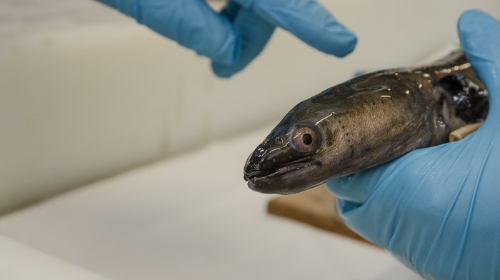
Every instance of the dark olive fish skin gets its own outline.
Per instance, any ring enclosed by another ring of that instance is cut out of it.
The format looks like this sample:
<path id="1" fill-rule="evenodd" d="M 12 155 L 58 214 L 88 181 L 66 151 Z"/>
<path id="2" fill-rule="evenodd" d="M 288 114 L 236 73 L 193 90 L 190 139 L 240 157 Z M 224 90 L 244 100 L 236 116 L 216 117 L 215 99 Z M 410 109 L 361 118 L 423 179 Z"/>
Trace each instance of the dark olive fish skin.
<path id="1" fill-rule="evenodd" d="M 389 161 L 418 148 L 432 146 L 447 142 L 449 133 L 467 124 L 480 122 L 486 118 L 488 107 L 488 98 L 486 90 L 462 52 L 457 51 L 429 66 L 388 70 L 371 73 L 355 78 L 331 88 L 298 104 L 291 110 L 247 159 L 244 169 L 244 177 L 251 189 L 263 193 L 291 194 L 303 191 L 323 183 L 328 179 L 358 172 Z"/>

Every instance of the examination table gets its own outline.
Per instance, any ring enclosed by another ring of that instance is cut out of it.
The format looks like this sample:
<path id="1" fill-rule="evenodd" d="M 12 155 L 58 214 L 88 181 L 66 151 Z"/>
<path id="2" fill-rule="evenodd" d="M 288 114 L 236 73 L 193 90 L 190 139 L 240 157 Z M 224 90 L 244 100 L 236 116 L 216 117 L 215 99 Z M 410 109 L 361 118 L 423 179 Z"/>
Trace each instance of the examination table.
<path id="1" fill-rule="evenodd" d="M 274 196 L 255 193 L 248 189 L 242 177 L 242 166 L 247 155 L 264 137 L 271 127 L 266 127 L 237 137 L 210 143 L 189 153 L 129 171 L 114 177 L 76 189 L 0 218 L 0 279 L 117 279 L 253 279 L 420 279 L 414 273 L 400 264 L 388 253 L 374 246 L 289 220 L 266 214 L 266 203 Z"/>

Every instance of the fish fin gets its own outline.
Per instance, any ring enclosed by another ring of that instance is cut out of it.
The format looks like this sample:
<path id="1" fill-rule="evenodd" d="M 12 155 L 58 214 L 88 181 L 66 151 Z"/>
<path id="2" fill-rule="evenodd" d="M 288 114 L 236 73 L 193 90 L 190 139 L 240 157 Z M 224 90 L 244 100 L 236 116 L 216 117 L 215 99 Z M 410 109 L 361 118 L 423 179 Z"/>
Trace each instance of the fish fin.
<path id="1" fill-rule="evenodd" d="M 463 120 L 466 123 L 476 123 L 485 119 L 488 111 L 488 103 L 487 92 L 482 84 L 478 84 L 461 73 L 454 73 L 443 77 L 437 82 L 437 85 L 449 92 L 452 96 L 455 107 L 456 116 Z"/>

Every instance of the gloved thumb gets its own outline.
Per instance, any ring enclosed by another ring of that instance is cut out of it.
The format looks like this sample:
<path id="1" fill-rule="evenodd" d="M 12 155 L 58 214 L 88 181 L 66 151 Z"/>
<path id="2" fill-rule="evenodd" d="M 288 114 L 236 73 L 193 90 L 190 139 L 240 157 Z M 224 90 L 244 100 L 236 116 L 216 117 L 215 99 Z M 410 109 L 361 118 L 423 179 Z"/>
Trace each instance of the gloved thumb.
<path id="1" fill-rule="evenodd" d="M 357 204 L 363 204 L 367 200 L 380 184 L 380 183 L 390 178 L 394 173 L 393 172 L 396 167 L 406 161 L 405 157 L 401 158 L 367 170 L 350 175 L 332 179 L 326 182 L 326 186 L 331 192 L 335 194 L 337 198 Z"/>

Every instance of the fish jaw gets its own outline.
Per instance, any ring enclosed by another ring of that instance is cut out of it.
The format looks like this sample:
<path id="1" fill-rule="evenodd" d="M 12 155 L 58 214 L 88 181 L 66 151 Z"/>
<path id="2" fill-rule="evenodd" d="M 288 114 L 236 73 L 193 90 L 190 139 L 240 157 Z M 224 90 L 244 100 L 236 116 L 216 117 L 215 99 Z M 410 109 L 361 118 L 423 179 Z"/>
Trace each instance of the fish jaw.
<path id="1" fill-rule="evenodd" d="M 248 187 L 252 190 L 263 193 L 287 194 L 296 193 L 298 187 L 301 191 L 315 186 L 322 182 L 315 182 L 325 177 L 321 170 L 317 166 L 321 166 L 321 162 L 313 158 L 312 155 L 298 153 L 291 148 L 288 143 L 278 147 L 276 144 L 268 144 L 273 141 L 266 139 L 255 150 L 248 158 L 245 164 L 244 171 L 244 178 L 248 183 Z M 310 180 L 313 178 L 319 178 L 316 180 Z"/>
<path id="2" fill-rule="evenodd" d="M 261 174 L 256 173 L 251 177 L 248 178 L 248 186 L 251 190 L 268 194 L 291 194 L 306 190 L 316 186 L 324 182 L 319 179 L 323 176 L 319 176 L 317 167 L 322 164 L 316 161 L 306 162 L 292 165 L 274 170 L 270 173 L 267 171 Z M 313 180 L 310 178 L 317 178 L 317 180 Z"/>

